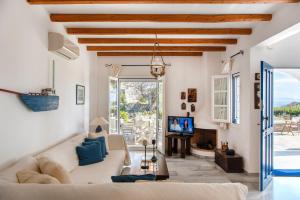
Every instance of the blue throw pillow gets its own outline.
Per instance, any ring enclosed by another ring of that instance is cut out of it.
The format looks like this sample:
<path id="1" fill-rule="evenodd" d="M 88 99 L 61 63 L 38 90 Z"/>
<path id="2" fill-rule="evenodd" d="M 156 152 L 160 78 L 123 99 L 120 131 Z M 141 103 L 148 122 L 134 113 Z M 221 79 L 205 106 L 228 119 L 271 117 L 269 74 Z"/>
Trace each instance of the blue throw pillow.
<path id="1" fill-rule="evenodd" d="M 91 144 L 97 143 L 100 151 L 100 153 L 103 159 L 106 157 L 105 150 L 103 147 L 102 142 L 101 142 L 97 140 L 93 141 L 84 142 L 83 141 L 82 146 L 92 145 Z"/>
<path id="2" fill-rule="evenodd" d="M 100 147 L 100 143 L 96 142 L 92 143 L 94 144 L 90 144 L 85 146 L 78 146 L 76 147 L 76 151 L 79 161 L 79 166 L 82 166 L 97 163 L 103 161 L 102 153 L 101 152 Z"/>
<path id="3" fill-rule="evenodd" d="M 104 155 L 105 158 L 105 155 L 109 155 L 108 154 L 106 147 L 105 137 L 103 136 L 93 139 L 87 138 L 85 138 L 85 142 L 91 142 L 96 141 L 100 142 L 102 151 Z"/>
<path id="4" fill-rule="evenodd" d="M 139 180 L 143 180 L 152 181 L 156 180 L 156 176 L 153 174 L 146 174 L 144 175 L 125 175 L 115 176 L 111 176 L 112 181 L 115 182 L 134 182 Z"/>

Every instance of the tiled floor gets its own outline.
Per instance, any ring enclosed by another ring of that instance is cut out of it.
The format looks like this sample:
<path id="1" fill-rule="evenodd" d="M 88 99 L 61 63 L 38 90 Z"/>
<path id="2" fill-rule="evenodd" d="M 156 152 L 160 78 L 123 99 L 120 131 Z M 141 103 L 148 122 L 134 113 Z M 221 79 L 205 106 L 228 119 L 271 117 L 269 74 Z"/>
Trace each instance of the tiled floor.
<path id="1" fill-rule="evenodd" d="M 258 189 L 259 185 L 258 180 L 259 180 L 258 175 L 240 174 L 230 174 L 226 173 L 214 163 L 213 159 L 207 158 L 201 158 L 193 156 L 189 156 L 184 159 L 182 159 L 177 156 L 167 157 L 167 162 L 170 175 L 170 180 L 182 182 L 209 183 L 219 183 L 240 182 L 248 186 L 249 192 L 247 200 L 300 200 L 300 177 L 295 178 L 279 177 L 274 177 L 273 183 L 263 192 L 259 192 Z M 130 152 L 134 154 L 141 152 Z"/>

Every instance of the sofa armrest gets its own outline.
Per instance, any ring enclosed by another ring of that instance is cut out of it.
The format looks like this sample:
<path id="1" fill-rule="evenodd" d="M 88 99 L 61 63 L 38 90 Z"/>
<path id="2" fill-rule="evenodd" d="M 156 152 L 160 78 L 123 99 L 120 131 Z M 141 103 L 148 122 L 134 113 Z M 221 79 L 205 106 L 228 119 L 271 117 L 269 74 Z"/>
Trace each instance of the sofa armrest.
<path id="1" fill-rule="evenodd" d="M 111 134 L 109 135 L 108 136 L 108 140 L 109 150 L 124 150 L 125 152 L 125 156 L 124 165 L 128 166 L 129 165 L 131 164 L 130 154 L 129 153 L 125 139 L 123 135 Z"/>
<path id="2" fill-rule="evenodd" d="M 109 149 L 112 150 L 125 150 L 126 148 L 126 143 L 124 138 L 123 135 L 111 134 L 109 135 L 108 136 L 108 141 Z"/>

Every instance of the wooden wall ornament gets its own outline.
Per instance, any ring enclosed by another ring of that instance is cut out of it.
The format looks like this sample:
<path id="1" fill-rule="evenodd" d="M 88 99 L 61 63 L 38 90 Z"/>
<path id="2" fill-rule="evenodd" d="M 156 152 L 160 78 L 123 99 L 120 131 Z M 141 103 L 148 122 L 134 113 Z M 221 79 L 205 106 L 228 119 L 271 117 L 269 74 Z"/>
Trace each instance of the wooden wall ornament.
<path id="1" fill-rule="evenodd" d="M 182 103 L 181 105 L 181 109 L 184 110 L 186 110 L 186 103 Z"/>
<path id="2" fill-rule="evenodd" d="M 193 88 L 189 88 L 188 91 L 188 102 L 197 102 L 197 89 Z"/>
<path id="3" fill-rule="evenodd" d="M 39 93 L 30 93 L 26 94 L 0 88 L 0 92 L 4 92 L 17 95 L 28 109 L 32 110 L 34 112 L 41 112 L 48 111 L 57 110 L 59 106 L 59 96 L 57 96 L 53 94 L 52 95 Z"/>
<path id="4" fill-rule="evenodd" d="M 185 100 L 186 98 L 186 92 L 181 92 L 181 100 Z"/>
<path id="5" fill-rule="evenodd" d="M 255 83 L 254 84 L 254 108 L 256 109 L 260 109 L 260 84 L 261 83 L 257 82 Z"/>
<path id="6" fill-rule="evenodd" d="M 260 73 L 255 73 L 255 81 L 260 81 Z"/>
<path id="7" fill-rule="evenodd" d="M 191 112 L 195 112 L 196 109 L 194 104 L 191 104 Z"/>

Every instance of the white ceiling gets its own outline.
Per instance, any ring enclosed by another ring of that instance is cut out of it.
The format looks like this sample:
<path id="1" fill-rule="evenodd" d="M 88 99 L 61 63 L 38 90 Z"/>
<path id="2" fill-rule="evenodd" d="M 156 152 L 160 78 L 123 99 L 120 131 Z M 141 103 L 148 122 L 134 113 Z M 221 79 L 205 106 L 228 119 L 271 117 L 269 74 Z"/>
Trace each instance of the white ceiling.
<path id="1" fill-rule="evenodd" d="M 297 67 L 295 68 L 300 68 L 300 33 L 298 33 L 281 41 L 274 45 L 273 45 L 271 49 L 270 49 L 266 47 L 266 51 L 265 53 L 267 56 L 268 61 L 272 66 L 277 67 L 292 68 Z M 300 74 L 299 76 L 299 81 L 300 79 Z"/>

